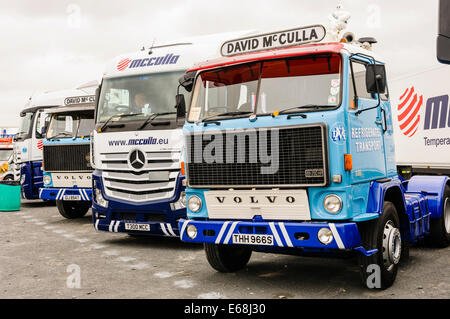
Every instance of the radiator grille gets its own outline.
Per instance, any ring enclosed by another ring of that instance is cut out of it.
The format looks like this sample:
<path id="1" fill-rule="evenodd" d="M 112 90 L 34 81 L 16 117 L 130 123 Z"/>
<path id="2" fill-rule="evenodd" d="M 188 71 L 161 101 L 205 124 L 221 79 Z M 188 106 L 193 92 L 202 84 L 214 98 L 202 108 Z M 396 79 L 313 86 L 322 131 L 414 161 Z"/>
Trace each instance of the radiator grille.
<path id="1" fill-rule="evenodd" d="M 82 144 L 80 145 L 44 145 L 43 150 L 43 156 L 44 170 L 49 172 L 78 171 L 92 171 L 89 160 L 90 146 L 89 144 Z"/>
<path id="2" fill-rule="evenodd" d="M 261 134 L 261 129 L 257 130 L 257 134 L 250 137 L 248 132 L 244 131 L 227 132 L 222 131 L 218 141 L 223 141 L 222 151 L 217 146 L 212 154 L 214 158 L 222 158 L 221 162 L 217 161 L 205 160 L 205 156 L 201 156 L 201 159 L 195 158 L 195 148 L 199 152 L 200 148 L 194 144 L 200 142 L 203 155 L 211 149 L 211 142 L 216 139 L 216 135 L 210 139 L 204 139 L 195 138 L 193 134 L 186 137 L 186 147 L 188 154 L 187 172 L 189 185 L 193 187 L 237 187 L 310 186 L 322 186 L 327 184 L 328 180 L 326 157 L 326 142 L 325 137 L 326 127 L 322 125 L 306 125 L 296 127 L 280 128 L 273 130 L 264 130 L 266 135 Z M 262 168 L 268 169 L 272 164 L 259 155 L 267 153 L 269 157 L 273 155 L 272 162 L 278 158 L 278 168 L 271 173 L 263 172 Z M 278 157 L 272 154 L 272 133 L 278 145 Z M 238 163 L 238 145 L 241 152 L 240 161 Z M 241 155 L 245 152 L 245 161 Z M 230 155 L 231 148 L 235 151 Z M 222 157 L 218 152 L 223 151 Z M 233 137 L 228 135 L 233 133 Z"/>

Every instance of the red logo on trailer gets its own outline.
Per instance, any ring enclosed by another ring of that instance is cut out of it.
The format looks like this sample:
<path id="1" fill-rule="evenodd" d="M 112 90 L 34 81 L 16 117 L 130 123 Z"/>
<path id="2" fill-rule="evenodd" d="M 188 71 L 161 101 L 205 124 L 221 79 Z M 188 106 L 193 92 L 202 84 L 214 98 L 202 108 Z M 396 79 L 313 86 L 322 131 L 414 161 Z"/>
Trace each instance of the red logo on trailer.
<path id="1" fill-rule="evenodd" d="M 131 60 L 127 58 L 124 59 L 118 62 L 117 67 L 118 70 L 121 71 L 125 70 L 128 66 L 130 64 Z"/>
<path id="2" fill-rule="evenodd" d="M 404 92 L 399 99 L 398 109 L 397 107 L 398 113 L 397 118 L 399 123 L 399 127 L 403 135 L 410 137 L 416 134 L 419 124 L 420 120 L 420 116 L 419 112 L 421 107 L 423 103 L 423 95 L 418 96 L 415 92 L 414 86 L 410 87 L 412 88 L 407 88 Z"/>

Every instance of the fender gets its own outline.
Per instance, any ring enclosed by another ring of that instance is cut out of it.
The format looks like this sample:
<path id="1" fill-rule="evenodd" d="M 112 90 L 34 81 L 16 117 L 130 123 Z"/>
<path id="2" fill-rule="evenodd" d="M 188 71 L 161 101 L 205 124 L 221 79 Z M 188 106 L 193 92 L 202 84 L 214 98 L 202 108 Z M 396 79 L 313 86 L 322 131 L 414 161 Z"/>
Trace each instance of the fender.
<path id="1" fill-rule="evenodd" d="M 440 218 L 442 214 L 443 196 L 444 191 L 446 186 L 449 182 L 449 177 L 445 176 L 428 176 L 414 175 L 408 182 L 406 192 L 409 193 L 421 193 L 427 198 L 427 202 L 428 208 L 431 214 L 431 218 Z"/>
<path id="2" fill-rule="evenodd" d="M 395 177 L 385 182 L 381 182 L 373 181 L 370 186 L 369 193 L 367 209 L 367 213 L 372 214 L 377 214 L 379 217 L 383 212 L 383 204 L 385 200 L 386 194 L 389 190 L 398 192 L 402 195 L 396 198 L 396 204 L 401 206 L 403 209 L 403 211 L 406 211 L 406 205 L 404 197 L 405 189 L 402 182 L 399 178 Z"/>

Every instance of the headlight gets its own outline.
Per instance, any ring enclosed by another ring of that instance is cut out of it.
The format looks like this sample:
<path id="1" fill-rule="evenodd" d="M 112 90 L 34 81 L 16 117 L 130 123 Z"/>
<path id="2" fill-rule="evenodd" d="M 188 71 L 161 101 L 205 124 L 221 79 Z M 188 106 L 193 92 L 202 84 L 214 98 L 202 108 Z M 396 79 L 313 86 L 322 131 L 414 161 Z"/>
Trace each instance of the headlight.
<path id="1" fill-rule="evenodd" d="M 328 213 L 335 214 L 339 212 L 342 208 L 342 200 L 339 196 L 332 194 L 325 196 L 325 198 L 323 204 L 325 209 Z"/>
<path id="2" fill-rule="evenodd" d="M 45 185 L 47 185 L 51 184 L 52 180 L 50 175 L 44 175 L 43 177 L 43 181 Z"/>
<path id="3" fill-rule="evenodd" d="M 193 239 L 196 238 L 197 234 L 197 228 L 193 225 L 188 225 L 186 231 L 187 234 L 189 238 Z"/>
<path id="4" fill-rule="evenodd" d="M 318 232 L 318 239 L 322 244 L 327 245 L 331 243 L 333 239 L 333 236 L 331 230 L 327 228 L 321 228 Z"/>
<path id="5" fill-rule="evenodd" d="M 25 180 L 25 175 L 23 175 L 25 174 L 21 175 L 20 179 L 20 183 L 23 184 L 24 184 Z"/>
<path id="6" fill-rule="evenodd" d="M 95 199 L 96 203 L 103 207 L 108 207 L 108 202 L 107 200 L 103 198 L 102 194 L 101 189 L 97 188 L 95 188 Z"/>
<path id="7" fill-rule="evenodd" d="M 193 212 L 199 212 L 202 206 L 202 201 L 198 196 L 194 195 L 193 195 L 189 197 L 188 201 L 188 205 L 189 209 Z"/>

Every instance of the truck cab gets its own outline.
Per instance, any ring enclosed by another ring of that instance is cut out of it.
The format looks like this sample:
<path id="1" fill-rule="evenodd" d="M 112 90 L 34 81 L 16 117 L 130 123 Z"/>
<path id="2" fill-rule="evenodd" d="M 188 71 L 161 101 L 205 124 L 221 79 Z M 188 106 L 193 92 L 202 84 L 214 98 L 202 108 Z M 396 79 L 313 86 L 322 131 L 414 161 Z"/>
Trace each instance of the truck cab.
<path id="1" fill-rule="evenodd" d="M 40 190 L 40 198 L 46 200 L 55 200 L 58 210 L 63 217 L 71 219 L 83 217 L 91 207 L 92 195 L 92 168 L 90 160 L 90 135 L 94 128 L 95 94 L 96 86 L 84 89 L 86 95 L 82 95 L 65 99 L 65 106 L 45 110 L 46 114 L 50 117 L 43 145 L 43 180 L 44 186 Z"/>
<path id="2" fill-rule="evenodd" d="M 31 97 L 25 107 L 20 113 L 21 120 L 19 130 L 14 138 L 13 161 L 14 180 L 20 180 L 22 198 L 31 200 L 35 199 L 39 199 L 39 188 L 43 186 L 42 177 L 42 145 L 44 136 L 41 131 L 42 125 L 45 121 L 43 109 L 57 106 L 62 103 L 61 98 L 55 97 L 53 93 L 42 93 Z"/>
<path id="3" fill-rule="evenodd" d="M 190 95 L 178 82 L 178 78 L 182 75 L 197 61 L 217 56 L 218 44 L 233 34 L 223 34 L 182 40 L 178 42 L 162 43 L 140 51 L 119 56 L 109 63 L 103 77 L 96 110 L 95 129 L 92 138 L 91 157 L 94 165 L 93 178 L 93 224 L 97 230 L 115 233 L 120 232 L 132 235 L 150 235 L 178 237 L 178 219 L 185 216 L 185 194 L 182 182 L 185 177 L 181 174 L 182 148 L 183 144 L 182 129 L 185 118 L 185 106 L 181 104 L 176 109 L 177 100 L 182 101 L 188 100 Z"/>
<path id="4" fill-rule="evenodd" d="M 330 39 L 324 26 L 316 25 L 235 39 L 225 42 L 221 48 L 222 58 L 199 63 L 188 71 L 192 76 L 192 97 L 184 129 L 187 213 L 188 219 L 179 221 L 180 236 L 183 241 L 204 244 L 207 260 L 213 268 L 222 272 L 237 271 L 249 262 L 252 251 L 304 255 L 357 255 L 363 283 L 371 288 L 387 288 L 394 282 L 401 257 L 407 255 L 408 245 L 429 236 L 442 247 L 448 245 L 449 239 L 450 192 L 448 178 L 443 176 L 416 176 L 406 182 L 397 175 L 392 120 L 384 60 L 372 51 L 373 38 L 353 39 L 338 32 L 336 39 Z"/>

